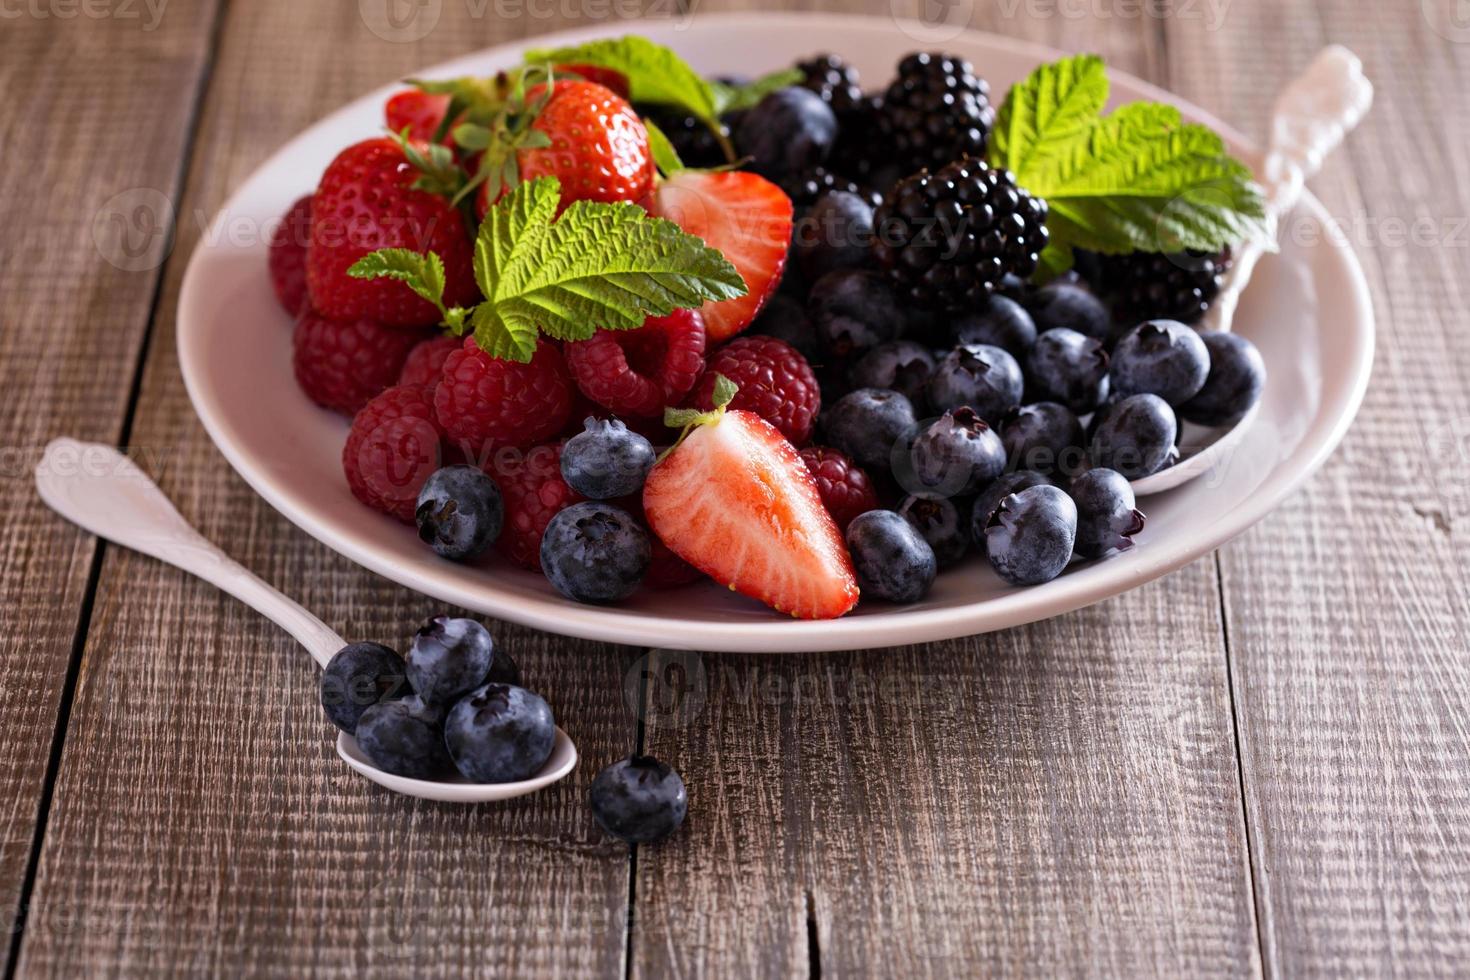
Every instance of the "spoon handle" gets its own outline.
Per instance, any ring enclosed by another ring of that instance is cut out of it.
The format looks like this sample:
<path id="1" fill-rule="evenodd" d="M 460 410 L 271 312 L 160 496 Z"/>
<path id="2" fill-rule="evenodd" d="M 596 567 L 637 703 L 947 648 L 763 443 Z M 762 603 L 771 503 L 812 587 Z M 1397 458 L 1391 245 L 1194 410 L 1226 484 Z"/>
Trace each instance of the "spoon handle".
<path id="1" fill-rule="evenodd" d="M 35 474 L 37 489 L 43 501 L 62 516 L 98 536 L 153 557 L 202 578 L 246 604 L 290 633 L 323 668 L 345 641 L 304 608 L 235 562 L 188 524 L 154 482 L 134 462 L 110 446 L 60 438 L 50 442 Z"/>

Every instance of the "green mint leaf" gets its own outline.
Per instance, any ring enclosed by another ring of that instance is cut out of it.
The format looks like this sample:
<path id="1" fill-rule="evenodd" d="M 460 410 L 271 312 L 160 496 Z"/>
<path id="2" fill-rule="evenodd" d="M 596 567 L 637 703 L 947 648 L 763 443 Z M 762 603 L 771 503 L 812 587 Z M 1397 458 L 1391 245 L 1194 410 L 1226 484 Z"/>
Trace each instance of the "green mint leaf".
<path id="1" fill-rule="evenodd" d="M 518 186 L 488 211 L 479 228 L 474 257 L 475 277 L 486 298 L 470 318 L 478 345 L 494 356 L 526 361 L 534 354 L 537 331 L 561 340 L 587 340 L 598 329 L 636 329 L 647 317 L 744 295 L 747 289 L 737 270 L 718 251 L 664 219 L 650 217 L 640 207 L 626 203 L 574 202 L 557 218 L 561 184 L 553 178 L 541 178 Z"/>
<path id="2" fill-rule="evenodd" d="M 418 295 L 442 310 L 442 298 L 445 285 L 445 270 L 440 258 L 435 252 L 419 253 L 400 248 L 386 248 L 369 253 L 358 260 L 347 270 L 349 276 L 361 279 L 388 278 L 404 282 Z"/>
<path id="3" fill-rule="evenodd" d="M 800 69 L 788 68 L 769 73 L 743 85 L 733 86 L 716 81 L 709 82 L 714 94 L 718 114 L 751 108 L 772 92 L 800 84 L 804 77 Z"/>
<path id="4" fill-rule="evenodd" d="M 713 88 L 677 54 L 668 48 L 636 35 L 628 35 L 620 38 L 597 40 L 578 46 L 536 50 L 526 54 L 527 63 L 588 64 L 617 70 L 628 79 L 631 101 L 664 103 L 684 107 L 700 119 L 713 120 L 719 115 Z"/>
<path id="5" fill-rule="evenodd" d="M 671 142 L 658 126 L 650 118 L 643 121 L 648 134 L 650 150 L 656 165 L 661 173 L 668 176 L 685 169 L 683 164 Z"/>
<path id="6" fill-rule="evenodd" d="M 738 392 L 738 385 L 722 374 L 717 374 L 712 394 L 713 405 L 717 408 L 723 408 L 729 404 Z"/>
<path id="7" fill-rule="evenodd" d="M 1048 156 L 1073 145 L 1090 132 L 1107 100 L 1109 85 L 1102 59 L 1094 55 L 1081 55 L 1038 67 L 1025 81 L 1013 87 L 999 113 L 992 134 L 991 164 L 1018 174 L 1034 170 L 1037 155 Z"/>

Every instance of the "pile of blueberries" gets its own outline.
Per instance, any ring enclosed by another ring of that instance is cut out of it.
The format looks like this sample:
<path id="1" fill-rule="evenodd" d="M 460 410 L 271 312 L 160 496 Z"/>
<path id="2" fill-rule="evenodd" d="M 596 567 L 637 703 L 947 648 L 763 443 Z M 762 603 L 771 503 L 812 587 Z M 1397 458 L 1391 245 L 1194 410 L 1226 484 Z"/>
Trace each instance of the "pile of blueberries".
<path id="1" fill-rule="evenodd" d="M 321 677 L 320 701 L 328 718 L 340 729 L 354 736 L 361 749 L 380 770 L 409 778 L 443 781 L 457 775 L 477 783 L 506 783 L 528 779 L 542 769 L 551 755 L 557 733 L 553 713 L 544 699 L 520 685 L 520 669 L 479 622 L 442 616 L 429 620 L 413 636 L 406 659 L 386 646 L 369 642 L 352 643 L 335 653 Z M 670 834 L 683 822 L 687 809 L 686 789 L 678 773 L 651 757 L 636 755 L 609 765 L 594 779 L 588 798 L 596 822 L 611 835 L 630 842 L 653 842 Z"/>
<path id="2" fill-rule="evenodd" d="M 876 478 L 890 479 L 901 502 L 891 511 L 874 511 L 855 519 L 846 533 L 865 596 L 912 603 L 926 594 L 937 572 L 975 550 L 1011 585 L 1036 585 L 1058 576 L 1074 558 L 1093 559 L 1128 548 L 1143 525 L 1129 482 L 1159 471 L 1178 461 L 1181 420 L 1213 428 L 1234 425 L 1259 401 L 1265 382 L 1264 362 L 1252 344 L 1236 334 L 1198 331 L 1182 323 L 1155 319 L 1118 331 L 1104 303 L 1074 279 L 991 297 L 981 312 L 948 317 L 939 337 L 926 338 L 923 324 L 896 337 L 894 325 L 908 323 L 886 279 L 866 269 L 843 269 L 823 275 L 813 286 L 806 306 L 776 306 L 755 329 L 816 344 L 813 357 L 826 358 L 821 426 L 825 442 L 843 451 Z"/>

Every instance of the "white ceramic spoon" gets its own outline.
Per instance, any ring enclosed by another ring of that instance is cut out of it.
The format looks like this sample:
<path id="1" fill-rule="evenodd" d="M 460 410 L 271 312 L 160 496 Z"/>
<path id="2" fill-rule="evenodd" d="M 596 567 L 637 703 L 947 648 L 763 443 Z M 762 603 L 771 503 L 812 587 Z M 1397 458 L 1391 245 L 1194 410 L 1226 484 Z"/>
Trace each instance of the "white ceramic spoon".
<path id="1" fill-rule="evenodd" d="M 235 562 L 188 524 L 162 492 L 135 463 L 111 447 L 63 438 L 51 441 L 35 473 L 39 496 L 57 513 L 94 534 L 156 558 L 199 577 L 239 599 L 292 635 L 323 669 L 345 641 L 307 610 Z M 425 781 L 394 775 L 375 768 L 348 733 L 338 733 L 337 752 L 348 765 L 375 783 L 405 795 L 446 802 L 472 803 L 506 800 L 536 791 L 569 775 L 578 760 L 577 750 L 567 734 L 558 727 L 552 754 L 537 776 L 514 783 L 478 784 L 463 780 Z"/>
<path id="2" fill-rule="evenodd" d="M 1373 85 L 1364 77 L 1360 60 L 1350 50 L 1336 45 L 1325 48 L 1299 77 L 1286 86 L 1275 103 L 1268 150 L 1257 178 L 1265 193 L 1267 209 L 1274 223 L 1285 217 L 1300 198 L 1306 180 L 1318 173 L 1324 158 L 1334 151 L 1368 111 L 1373 99 Z M 1217 438 L 1173 466 L 1131 483 L 1137 497 L 1167 491 L 1229 462 L 1256 415 L 1255 407 L 1233 427 L 1218 432 Z M 1229 331 L 1242 294 L 1265 250 L 1255 242 L 1241 249 L 1200 329 Z"/>

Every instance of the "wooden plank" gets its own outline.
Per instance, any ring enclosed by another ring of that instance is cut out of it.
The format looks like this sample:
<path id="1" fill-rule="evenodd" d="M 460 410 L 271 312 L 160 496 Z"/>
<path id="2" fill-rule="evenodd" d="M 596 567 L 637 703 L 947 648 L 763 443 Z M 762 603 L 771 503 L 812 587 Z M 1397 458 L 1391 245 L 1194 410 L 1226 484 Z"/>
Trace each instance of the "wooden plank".
<path id="1" fill-rule="evenodd" d="M 584 754 L 578 773 L 552 790 L 504 805 L 464 808 L 409 801 L 371 786 L 341 765 L 316 700 L 316 669 L 288 638 L 238 604 L 147 559 L 111 549 L 103 566 L 33 902 L 38 924 L 24 935 L 20 971 L 29 976 L 95 973 L 236 975 L 522 973 L 614 974 L 623 970 L 629 852 L 597 831 L 583 802 L 590 773 L 633 748 L 635 725 L 620 693 L 626 652 L 492 623 L 492 630 L 521 664 L 528 683 L 544 692 Z M 185 195 L 183 213 L 211 215 L 251 168 L 292 133 L 359 93 L 429 63 L 529 31 L 553 29 L 554 20 L 475 18 L 484 5 L 444 4 L 436 29 L 415 42 L 382 41 L 359 16 L 359 6 L 278 1 L 231 4 Z M 134 440 L 170 450 L 159 479 L 187 516 L 239 559 L 350 635 L 398 644 L 436 605 L 359 570 L 287 524 L 234 476 L 195 420 L 179 378 L 173 342 L 175 300 L 184 262 L 200 230 L 189 220 L 168 276 L 142 386 Z"/>
<path id="2" fill-rule="evenodd" d="M 689 783 L 690 817 L 680 837 L 637 853 L 633 966 L 637 976 L 849 975 L 904 976 L 1257 974 L 1259 966 L 1214 564 L 1202 561 L 1170 578 L 1099 606 L 1031 627 L 949 643 L 848 655 L 762 658 L 662 655 L 655 661 L 648 705 L 646 749 L 679 768 Z M 1090 21 L 1007 17 L 1004 6 L 976 6 L 973 26 L 1101 53 L 1125 69 L 1158 78 L 1165 54 L 1149 18 Z"/>
<path id="3" fill-rule="evenodd" d="M 1464 577 L 1470 478 L 1470 344 L 1462 328 L 1470 278 L 1470 173 L 1464 155 L 1470 127 L 1463 94 L 1470 86 L 1470 32 L 1453 28 L 1453 4 L 1366 5 L 1347 1 L 1233 4 L 1224 31 L 1211 36 L 1170 29 L 1171 82 L 1260 135 L 1274 94 L 1327 41 L 1346 44 L 1359 54 L 1378 89 L 1377 105 L 1360 131 L 1314 184 L 1365 264 L 1379 318 L 1379 344 L 1372 385 L 1351 434 L 1321 475 L 1244 541 L 1221 552 L 1243 765 L 1266 960 L 1270 972 L 1286 976 L 1463 975 L 1470 956 L 1470 672 L 1467 650 L 1470 592 Z"/>
<path id="4" fill-rule="evenodd" d="M 6 746 L 0 769 L 0 915 L 17 935 L 27 911 L 21 903 L 47 792 L 47 774 L 78 627 L 82 623 L 96 543 L 50 515 L 31 489 L 31 472 L 48 440 L 62 433 L 111 443 L 122 438 L 130 393 L 167 242 L 157 222 L 176 199 L 190 125 L 207 65 L 214 3 L 169 6 L 157 16 L 141 4 L 92 9 L 108 16 L 62 18 L 47 4 L 7 11 L 0 33 L 0 127 L 9 146 L 0 176 L 0 296 L 0 471 L 7 482 L 0 501 L 0 627 L 0 742 Z M 102 64 L 109 76 L 128 79 L 126 85 L 97 84 Z"/>

